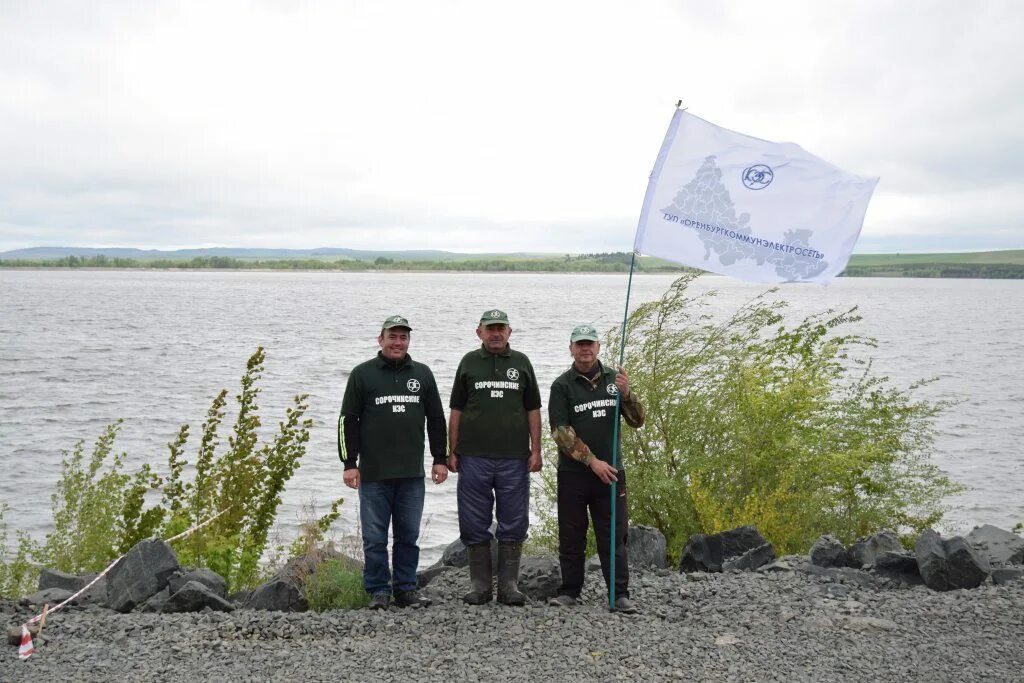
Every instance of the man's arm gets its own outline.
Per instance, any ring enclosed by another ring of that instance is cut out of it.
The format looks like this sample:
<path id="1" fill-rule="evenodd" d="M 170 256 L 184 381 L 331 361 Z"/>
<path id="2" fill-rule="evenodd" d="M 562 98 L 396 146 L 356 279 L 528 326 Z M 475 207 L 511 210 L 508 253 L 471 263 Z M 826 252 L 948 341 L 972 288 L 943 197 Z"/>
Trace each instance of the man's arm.
<path id="1" fill-rule="evenodd" d="M 552 428 L 552 436 L 561 451 L 574 460 L 588 466 L 595 475 L 605 484 L 610 484 L 617 479 L 617 469 L 608 463 L 596 457 L 589 448 L 577 435 L 572 427 L 567 425 L 562 425 Z"/>
<path id="2" fill-rule="evenodd" d="M 539 409 L 534 409 L 527 413 L 531 445 L 531 454 L 528 460 L 528 468 L 530 472 L 537 472 L 541 470 L 543 466 L 543 462 L 541 448 L 541 418 Z"/>
<path id="3" fill-rule="evenodd" d="M 343 482 L 351 488 L 358 489 L 360 482 L 360 473 L 357 466 L 360 444 L 360 431 L 359 418 L 348 416 L 339 417 L 339 421 L 343 422 L 343 434 L 339 434 L 339 454 L 344 465 Z"/>
<path id="4" fill-rule="evenodd" d="M 425 394 L 425 407 L 428 442 L 433 461 L 431 473 L 432 481 L 436 484 L 442 483 L 446 480 L 448 473 L 446 465 L 446 425 L 444 413 L 436 383 L 431 372 L 428 371 L 428 379 Z"/>
<path id="5" fill-rule="evenodd" d="M 456 451 L 456 447 L 458 440 L 459 427 L 462 411 L 454 408 L 452 408 L 450 412 L 448 428 L 449 449 L 448 464 L 448 469 L 454 472 L 458 472 L 458 456 Z"/>

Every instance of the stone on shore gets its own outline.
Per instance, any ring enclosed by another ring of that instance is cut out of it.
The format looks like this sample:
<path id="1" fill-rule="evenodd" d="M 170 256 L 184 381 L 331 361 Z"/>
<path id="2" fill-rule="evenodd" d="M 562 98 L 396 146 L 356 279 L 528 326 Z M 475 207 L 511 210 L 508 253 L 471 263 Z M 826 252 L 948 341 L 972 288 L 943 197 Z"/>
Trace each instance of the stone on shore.
<path id="1" fill-rule="evenodd" d="M 1024 564 L 1024 539 L 1013 533 L 988 524 L 973 528 L 964 539 L 976 549 L 993 565 Z"/>
<path id="2" fill-rule="evenodd" d="M 308 603 L 302 594 L 301 587 L 297 582 L 279 577 L 257 587 L 248 598 L 243 607 L 249 609 L 271 611 L 294 612 L 304 612 L 308 610 Z"/>
<path id="3" fill-rule="evenodd" d="M 868 567 L 874 564 L 879 554 L 885 552 L 902 552 L 906 549 L 902 545 L 897 534 L 889 529 L 857 539 L 848 549 L 849 559 L 849 566 L 856 568 Z"/>
<path id="4" fill-rule="evenodd" d="M 194 580 L 187 582 L 172 594 L 162 607 L 162 612 L 168 613 L 185 612 L 197 612 L 208 607 L 214 611 L 229 612 L 235 610 L 234 606 L 206 584 L 199 581 Z"/>
<path id="5" fill-rule="evenodd" d="M 694 534 L 689 540 L 683 550 L 680 562 L 680 572 L 723 572 L 723 562 L 738 557 L 751 550 L 768 544 L 755 527 L 750 525 L 715 534 Z"/>
<path id="6" fill-rule="evenodd" d="M 934 590 L 947 591 L 962 588 L 975 588 L 981 584 L 992 570 L 983 556 L 979 553 L 962 537 L 956 536 L 944 541 L 937 532 L 930 529 L 923 532 L 916 541 L 915 552 L 920 573 L 926 585 Z"/>
<path id="7" fill-rule="evenodd" d="M 167 586 L 171 576 L 180 569 L 177 559 L 170 547 L 164 541 L 157 539 L 146 539 L 134 546 L 111 570 L 107 576 L 107 603 L 110 608 L 123 613 L 127 613 Z"/>
<path id="8" fill-rule="evenodd" d="M 217 596 L 221 598 L 226 598 L 226 583 L 225 579 L 215 572 L 207 568 L 193 568 L 172 576 L 169 580 L 169 587 L 171 594 L 175 594 L 183 588 L 188 582 L 198 582 L 204 585 Z"/>
<path id="9" fill-rule="evenodd" d="M 751 549 L 736 557 L 730 558 L 724 561 L 722 565 L 723 571 L 752 571 L 770 563 L 775 559 L 775 554 L 774 547 L 769 543 L 765 543 L 757 547 Z"/>
<path id="10" fill-rule="evenodd" d="M 518 586 L 519 590 L 531 600 L 543 602 L 556 595 L 561 583 L 560 565 L 557 559 L 550 557 L 524 557 L 521 562 L 520 569 L 520 576 Z"/>
<path id="11" fill-rule="evenodd" d="M 667 544 L 665 536 L 656 527 L 641 525 L 628 527 L 626 547 L 627 548 L 629 565 L 639 567 L 643 566 L 658 568 L 667 568 Z"/>
<path id="12" fill-rule="evenodd" d="M 52 607 L 57 604 L 62 602 L 74 594 L 72 591 L 62 588 L 46 588 L 24 598 L 22 602 L 29 605 L 42 606 L 47 603 Z M 70 604 L 78 604 L 77 600 L 70 602 Z"/>
<path id="13" fill-rule="evenodd" d="M 38 589 L 43 590 L 49 588 L 61 588 L 75 593 L 83 588 L 96 578 L 96 573 L 78 575 L 70 574 L 55 569 L 45 568 L 40 571 L 38 582 Z M 77 604 L 100 604 L 105 603 L 107 578 L 103 577 L 75 600 Z"/>
<path id="14" fill-rule="evenodd" d="M 811 563 L 820 567 L 843 567 L 849 565 L 850 559 L 847 549 L 838 539 L 831 535 L 823 535 L 816 540 L 810 550 L 809 555 Z"/>

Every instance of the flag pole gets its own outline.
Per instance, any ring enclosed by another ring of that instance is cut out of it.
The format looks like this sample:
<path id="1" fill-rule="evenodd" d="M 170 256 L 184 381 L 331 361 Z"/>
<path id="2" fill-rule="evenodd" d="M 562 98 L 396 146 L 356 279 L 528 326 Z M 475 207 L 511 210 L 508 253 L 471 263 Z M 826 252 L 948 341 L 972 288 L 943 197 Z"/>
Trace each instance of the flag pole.
<path id="1" fill-rule="evenodd" d="M 676 104 L 676 110 L 650 176 L 638 224 L 638 229 L 631 257 L 624 316 L 621 331 L 619 354 L 619 367 L 623 367 L 628 321 L 629 303 L 633 273 L 635 268 L 640 227 L 645 221 L 652 198 L 654 185 L 660 173 L 677 126 L 682 103 L 681 98 Z M 610 485 L 610 501 L 611 513 L 610 517 L 609 598 L 609 610 L 614 610 L 616 598 L 615 592 L 616 564 L 615 558 L 616 546 L 616 533 L 618 489 L 617 479 Z M 617 391 L 613 427 L 613 442 L 611 460 L 612 466 L 619 470 L 619 440 L 621 405 L 621 396 Z"/>
<path id="2" fill-rule="evenodd" d="M 617 479 L 611 483 L 610 492 L 610 503 L 611 515 L 610 519 L 609 590 L 609 610 L 615 610 L 616 550 L 617 493 L 618 483 Z M 618 368 L 623 368 L 627 329 L 630 293 L 633 274 L 635 265 L 636 251 L 633 250 L 631 257 L 623 322 L 621 328 Z M 620 414 L 622 395 L 617 391 L 613 423 L 613 438 L 611 462 L 612 466 L 618 470 Z"/>

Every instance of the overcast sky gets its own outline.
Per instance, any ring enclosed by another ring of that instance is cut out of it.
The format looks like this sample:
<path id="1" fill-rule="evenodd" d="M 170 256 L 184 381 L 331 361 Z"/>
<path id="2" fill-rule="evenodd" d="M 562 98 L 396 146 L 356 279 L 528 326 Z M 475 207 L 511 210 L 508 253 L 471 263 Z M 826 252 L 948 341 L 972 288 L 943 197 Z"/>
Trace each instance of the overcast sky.
<path id="1" fill-rule="evenodd" d="M 796 143 L 852 173 L 880 177 L 857 252 L 1024 248 L 1024 2 L 746 2 L 672 1 L 364 2 L 61 2 L 0 0 L 0 250 L 34 246 L 426 248 L 466 251 L 587 252 L 630 249 L 646 182 L 677 98 L 697 116 L 756 137 Z"/>

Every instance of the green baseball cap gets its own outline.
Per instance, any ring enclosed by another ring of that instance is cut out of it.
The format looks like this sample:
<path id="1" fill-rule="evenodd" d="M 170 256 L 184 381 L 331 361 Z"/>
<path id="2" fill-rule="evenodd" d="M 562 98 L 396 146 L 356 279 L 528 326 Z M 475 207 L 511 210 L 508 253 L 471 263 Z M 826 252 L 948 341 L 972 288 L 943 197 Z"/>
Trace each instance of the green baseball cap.
<path id="1" fill-rule="evenodd" d="M 483 313 L 479 322 L 480 326 L 485 326 L 497 324 L 502 324 L 509 325 L 509 320 L 507 314 L 500 310 L 494 308 Z"/>
<path id="2" fill-rule="evenodd" d="M 571 343 L 577 342 L 582 340 L 599 341 L 599 337 L 597 333 L 596 329 L 593 325 L 585 324 L 574 327 L 571 333 L 570 340 Z"/>
<path id="3" fill-rule="evenodd" d="M 397 327 L 403 327 L 412 330 L 411 326 L 406 318 L 400 315 L 392 315 L 385 319 L 382 325 L 382 331 Z"/>

